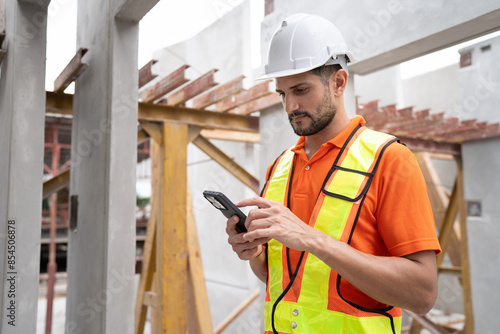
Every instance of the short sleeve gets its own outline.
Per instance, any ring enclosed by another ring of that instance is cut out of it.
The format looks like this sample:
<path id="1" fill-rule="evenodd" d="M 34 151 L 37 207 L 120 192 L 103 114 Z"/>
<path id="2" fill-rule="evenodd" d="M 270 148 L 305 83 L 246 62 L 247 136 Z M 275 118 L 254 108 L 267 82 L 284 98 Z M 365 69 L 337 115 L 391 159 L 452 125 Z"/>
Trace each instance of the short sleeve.
<path id="1" fill-rule="evenodd" d="M 377 226 L 381 237 L 386 245 L 389 254 L 393 256 L 403 256 L 426 250 L 433 250 L 438 254 L 441 250 L 436 234 L 432 210 L 428 197 L 426 184 L 416 159 L 410 150 L 402 144 L 394 143 L 388 147 L 383 156 L 378 171 L 378 197 L 376 213 Z"/>

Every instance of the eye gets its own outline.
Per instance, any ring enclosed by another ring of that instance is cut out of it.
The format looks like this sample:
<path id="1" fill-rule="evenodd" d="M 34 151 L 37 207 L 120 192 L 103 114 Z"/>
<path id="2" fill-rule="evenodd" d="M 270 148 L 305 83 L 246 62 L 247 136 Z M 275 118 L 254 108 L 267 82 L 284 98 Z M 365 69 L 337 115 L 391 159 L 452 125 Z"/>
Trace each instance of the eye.
<path id="1" fill-rule="evenodd" d="M 295 94 L 300 95 L 302 95 L 308 92 L 308 87 L 297 87 L 295 90 Z"/>

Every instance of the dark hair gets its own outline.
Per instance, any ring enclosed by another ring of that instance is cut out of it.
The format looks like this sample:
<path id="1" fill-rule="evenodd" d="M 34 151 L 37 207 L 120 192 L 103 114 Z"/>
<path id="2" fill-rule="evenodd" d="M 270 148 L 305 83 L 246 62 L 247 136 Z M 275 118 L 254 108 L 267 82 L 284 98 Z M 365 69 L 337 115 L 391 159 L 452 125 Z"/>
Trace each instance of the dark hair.
<path id="1" fill-rule="evenodd" d="M 329 83 L 329 80 L 332 75 L 342 68 L 339 64 L 334 64 L 336 65 L 324 65 L 317 68 L 312 69 L 310 72 L 315 75 L 319 76 L 322 81 L 322 82 L 326 87 Z"/>

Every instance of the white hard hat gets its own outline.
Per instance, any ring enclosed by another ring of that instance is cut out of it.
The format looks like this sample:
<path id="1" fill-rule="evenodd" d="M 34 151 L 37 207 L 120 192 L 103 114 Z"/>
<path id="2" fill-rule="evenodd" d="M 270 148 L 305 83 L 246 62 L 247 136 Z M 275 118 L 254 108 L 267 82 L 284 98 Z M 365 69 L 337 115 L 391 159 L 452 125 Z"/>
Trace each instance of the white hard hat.
<path id="1" fill-rule="evenodd" d="M 309 14 L 294 14 L 285 19 L 280 26 L 275 32 L 271 40 L 268 55 L 268 63 L 265 67 L 265 73 L 257 79 L 266 79 L 287 76 L 302 73 L 324 65 L 329 65 L 340 64 L 347 72 L 347 63 L 355 61 L 352 53 L 348 48 L 343 37 L 340 32 L 334 24 L 321 16 Z"/>

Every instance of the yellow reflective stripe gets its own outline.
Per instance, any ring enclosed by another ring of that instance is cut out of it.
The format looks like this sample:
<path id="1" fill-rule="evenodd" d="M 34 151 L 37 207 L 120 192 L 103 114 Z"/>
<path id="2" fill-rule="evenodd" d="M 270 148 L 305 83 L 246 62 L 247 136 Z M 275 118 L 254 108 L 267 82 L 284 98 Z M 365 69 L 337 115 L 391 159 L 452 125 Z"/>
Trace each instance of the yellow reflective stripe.
<path id="1" fill-rule="evenodd" d="M 269 275 L 268 286 L 270 298 L 271 301 L 276 301 L 283 291 L 283 274 L 282 251 L 283 247 L 281 243 L 273 239 L 268 242 L 268 261 Z"/>
<path id="2" fill-rule="evenodd" d="M 347 168 L 363 172 L 367 172 L 373 163 L 376 154 L 378 150 L 388 139 L 393 138 L 392 136 L 371 130 L 368 129 L 362 132 L 352 145 L 341 165 L 341 167 Z M 336 175 L 333 179 L 327 190 L 330 192 L 346 196 L 352 198 L 356 197 L 360 191 L 359 187 L 365 178 L 366 177 L 360 174 L 346 171 L 338 170 Z"/>
<path id="3" fill-rule="evenodd" d="M 359 317 L 325 309 L 319 310 L 290 302 L 280 301 L 275 312 L 280 315 L 275 317 L 275 329 L 281 333 L 293 333 L 308 334 L 327 333 L 331 334 L 342 333 L 373 334 L 383 334 L 392 333 L 390 318 L 382 315 Z M 264 308 L 265 314 L 270 316 L 265 317 L 265 331 L 272 331 L 271 316 L 273 302 L 266 302 Z M 393 317 L 396 333 L 401 333 L 401 317 Z"/>
<path id="4" fill-rule="evenodd" d="M 267 199 L 280 202 L 284 204 L 288 181 L 292 167 L 294 154 L 289 148 L 280 159 L 276 167 L 268 186 L 265 197 Z M 273 239 L 268 242 L 269 291 L 271 301 L 276 301 L 283 291 L 282 283 L 283 281 L 282 244 Z"/>
<path id="5" fill-rule="evenodd" d="M 297 303 L 320 309 L 326 309 L 328 306 L 330 267 L 313 255 L 309 254 L 304 265 L 304 270 L 300 296 Z M 370 167 L 373 163 L 376 155 L 379 148 L 390 136 L 369 130 L 364 130 L 352 144 L 340 166 L 360 171 L 367 172 Z M 317 217 L 314 227 L 319 230 L 339 240 L 343 232 L 354 203 L 322 194 L 323 199 L 323 203 Z M 338 170 L 327 189 L 329 192 L 338 193 L 353 198 L 359 193 L 361 185 L 365 177 L 360 174 Z"/>
<path id="6" fill-rule="evenodd" d="M 284 203 L 287 188 L 286 186 L 291 172 L 291 168 L 293 161 L 294 154 L 289 148 L 283 155 L 279 161 L 277 165 L 267 188 L 266 195 L 267 199 Z"/>

